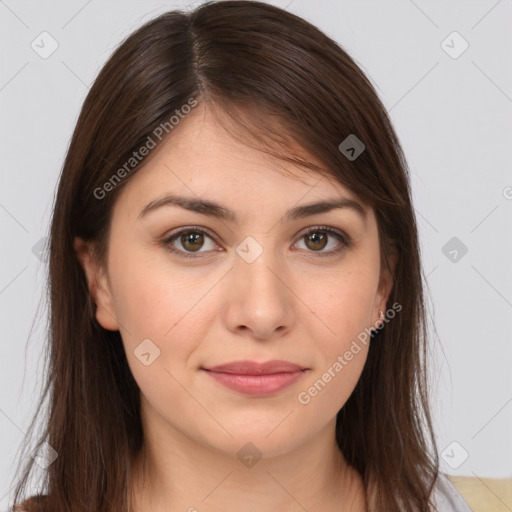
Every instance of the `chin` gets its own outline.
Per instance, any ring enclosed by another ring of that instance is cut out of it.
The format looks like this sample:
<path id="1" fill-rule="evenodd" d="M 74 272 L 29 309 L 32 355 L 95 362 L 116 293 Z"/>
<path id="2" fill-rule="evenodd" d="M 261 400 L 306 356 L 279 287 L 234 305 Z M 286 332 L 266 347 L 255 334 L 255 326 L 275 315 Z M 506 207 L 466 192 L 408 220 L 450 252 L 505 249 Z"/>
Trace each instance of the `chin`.
<path id="1" fill-rule="evenodd" d="M 226 454 L 231 457 L 235 457 L 241 460 L 246 455 L 267 458 L 278 457 L 294 450 L 309 437 L 306 433 L 281 427 L 277 428 L 273 431 L 266 428 L 258 428 L 253 425 L 249 425 L 236 429 L 228 429 L 232 437 L 220 433 L 212 439 L 211 431 L 205 440 L 208 446 Z"/>

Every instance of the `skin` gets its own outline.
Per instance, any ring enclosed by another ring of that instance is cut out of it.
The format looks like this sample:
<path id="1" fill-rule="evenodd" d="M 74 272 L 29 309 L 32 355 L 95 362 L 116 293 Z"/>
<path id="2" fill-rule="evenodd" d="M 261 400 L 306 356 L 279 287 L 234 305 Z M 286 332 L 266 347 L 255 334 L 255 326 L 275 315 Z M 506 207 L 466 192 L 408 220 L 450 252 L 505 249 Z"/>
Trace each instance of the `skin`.
<path id="1" fill-rule="evenodd" d="M 131 371 L 140 388 L 145 447 L 134 467 L 134 508 L 135 512 L 241 510 L 245 512 L 367 510 L 361 476 L 347 464 L 335 442 L 335 416 L 350 396 L 362 372 L 368 350 L 368 344 L 305 406 L 296 396 L 313 385 L 364 330 L 379 324 L 379 310 L 385 311 L 392 284 L 391 276 L 380 266 L 379 241 L 375 213 L 338 182 L 274 159 L 233 139 L 201 104 L 176 128 L 143 169 L 129 179 L 114 205 L 106 269 L 93 259 L 90 246 L 77 237 L 75 247 L 97 306 L 96 319 L 106 329 L 120 331 Z M 200 368 L 242 359 L 261 361 L 284 359 L 309 368 L 297 383 L 269 397 L 248 397 L 220 385 Z M 140 219 L 139 214 L 146 205 L 171 193 L 215 201 L 236 212 L 239 223 L 223 220 L 174 206 L 162 206 Z M 287 222 L 283 215 L 294 206 L 340 197 L 356 200 L 366 209 L 366 220 L 351 208 L 338 209 Z M 331 234 L 325 247 L 309 242 L 303 231 L 310 226 L 329 226 L 352 237 L 353 244 L 330 256 L 320 256 L 342 243 Z M 213 236 L 190 246 L 177 236 L 172 243 L 176 249 L 198 256 L 188 260 L 170 252 L 163 241 L 177 228 L 194 226 L 209 230 Z M 133 352 L 147 338 L 159 348 L 160 356 L 146 367 Z M 264 251 L 249 264 L 235 250 L 250 235 Z M 243 464 L 236 454 L 250 441 L 263 456 L 252 468 Z"/>

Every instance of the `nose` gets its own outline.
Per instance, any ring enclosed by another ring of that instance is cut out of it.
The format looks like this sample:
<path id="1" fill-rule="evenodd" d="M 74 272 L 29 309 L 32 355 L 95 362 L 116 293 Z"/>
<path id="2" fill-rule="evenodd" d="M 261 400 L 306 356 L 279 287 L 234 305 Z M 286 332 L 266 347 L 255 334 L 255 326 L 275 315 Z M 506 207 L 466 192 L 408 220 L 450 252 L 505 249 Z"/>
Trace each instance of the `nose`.
<path id="1" fill-rule="evenodd" d="M 236 256 L 233 270 L 229 273 L 228 296 L 224 312 L 227 328 L 236 334 L 244 334 L 258 340 L 268 340 L 282 336 L 292 329 L 295 318 L 293 310 L 293 299 L 294 295 L 286 279 L 287 273 L 267 251 L 263 252 L 255 261 L 249 263 L 240 257 Z"/>

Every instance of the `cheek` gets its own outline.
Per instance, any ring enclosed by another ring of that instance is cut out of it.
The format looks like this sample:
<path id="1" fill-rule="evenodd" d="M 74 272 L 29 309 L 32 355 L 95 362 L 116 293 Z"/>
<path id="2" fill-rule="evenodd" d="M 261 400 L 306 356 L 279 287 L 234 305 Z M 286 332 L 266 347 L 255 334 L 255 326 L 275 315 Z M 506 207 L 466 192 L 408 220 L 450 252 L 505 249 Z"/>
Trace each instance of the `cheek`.
<path id="1" fill-rule="evenodd" d="M 373 304 L 374 304 L 378 278 L 378 270 L 369 265 L 359 265 L 347 271 L 340 271 L 338 279 L 334 274 L 319 282 L 322 283 L 312 288 L 309 284 L 309 292 L 304 292 L 305 302 L 311 310 L 313 315 L 318 317 L 320 326 L 331 336 L 321 338 L 329 341 L 328 345 L 332 345 L 332 340 L 338 340 L 333 346 L 340 348 L 339 344 L 346 340 L 354 338 L 366 328 L 371 326 Z"/>
<path id="2" fill-rule="evenodd" d="M 198 322 L 202 321 L 193 307 L 195 297 L 202 291 L 196 287 L 186 288 L 178 281 L 158 267 L 142 263 L 140 259 L 132 268 L 126 263 L 124 276 L 119 275 L 115 285 L 116 314 L 120 323 L 123 343 L 131 371 L 144 396 L 150 400 L 154 407 L 164 410 L 168 405 L 167 399 L 170 392 L 180 394 L 179 386 L 173 376 L 181 382 L 183 370 L 189 356 L 196 346 L 191 336 L 193 332 L 201 332 Z"/>
<path id="3" fill-rule="evenodd" d="M 178 269 L 172 270 L 172 266 L 166 261 L 166 255 L 159 251 L 145 251 L 134 247 L 133 251 L 126 249 L 123 259 L 113 253 L 111 261 L 112 275 L 112 282 L 114 294 L 116 316 L 127 332 L 128 336 L 154 338 L 164 342 L 178 325 L 189 318 L 188 311 L 192 312 L 194 306 L 205 292 L 203 280 Z"/>
<path id="4" fill-rule="evenodd" d="M 156 369 L 167 370 L 181 379 L 191 353 L 196 349 L 201 340 L 207 338 L 215 305 L 208 293 L 218 277 L 214 276 L 206 277 L 198 272 L 173 269 L 165 259 L 165 255 L 156 258 L 147 253 L 134 251 L 131 257 L 126 250 L 126 256 L 122 262 L 118 260 L 118 266 L 112 265 L 112 284 L 115 302 L 115 312 L 121 327 L 123 342 L 132 373 L 142 389 L 146 388 L 149 394 L 152 389 L 157 391 L 160 386 L 168 387 L 170 376 L 160 371 L 157 375 Z M 154 353 L 159 355 L 149 367 L 144 366 L 136 356 L 142 351 L 139 347 L 148 345 L 151 359 Z M 115 261 L 113 253 L 112 264 Z"/>
<path id="5" fill-rule="evenodd" d="M 305 301 L 313 312 L 309 325 L 309 332 L 315 343 L 318 357 L 315 371 L 307 381 L 298 400 L 302 407 L 308 404 L 308 412 L 316 411 L 320 415 L 334 416 L 352 393 L 359 379 L 367 357 L 369 345 L 369 330 L 371 326 L 371 316 L 378 280 L 378 267 L 372 259 L 355 258 L 353 266 L 348 264 L 339 272 L 339 279 L 332 275 L 327 279 L 318 281 L 319 285 L 311 289 Z"/>
<path id="6" fill-rule="evenodd" d="M 347 401 L 356 386 L 365 365 L 369 346 L 369 333 L 364 330 L 370 328 L 372 301 L 374 297 L 374 287 L 368 273 L 354 272 L 342 279 L 341 283 L 332 283 L 324 289 L 327 293 L 310 296 L 313 310 L 319 318 L 312 316 L 310 324 L 311 338 L 315 340 L 317 355 L 315 370 L 306 381 L 297 397 L 300 407 L 305 407 L 304 412 L 309 417 L 316 417 L 326 419 L 334 417 Z"/>
<path id="7" fill-rule="evenodd" d="M 304 414 L 313 419 L 320 419 L 324 422 L 335 416 L 347 401 L 355 388 L 362 372 L 367 357 L 368 347 L 360 343 L 356 350 L 349 350 L 351 360 L 346 359 L 347 351 L 338 354 L 323 368 L 311 376 L 297 395 L 297 401 L 303 409 Z"/>
<path id="8" fill-rule="evenodd" d="M 165 332 L 171 328 L 175 317 L 179 313 L 176 301 L 172 301 L 173 291 L 165 280 L 158 278 L 158 273 L 140 264 L 134 269 L 128 269 L 127 273 L 116 282 L 115 293 L 116 314 L 120 323 L 129 337 L 133 337 L 135 342 L 140 336 L 147 338 L 161 338 Z"/>

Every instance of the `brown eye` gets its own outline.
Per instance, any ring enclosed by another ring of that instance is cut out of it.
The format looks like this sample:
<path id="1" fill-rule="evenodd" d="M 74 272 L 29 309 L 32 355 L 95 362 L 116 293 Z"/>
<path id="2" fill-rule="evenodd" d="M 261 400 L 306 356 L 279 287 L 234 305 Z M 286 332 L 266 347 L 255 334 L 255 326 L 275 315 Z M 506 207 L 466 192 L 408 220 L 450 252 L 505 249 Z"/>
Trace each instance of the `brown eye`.
<path id="1" fill-rule="evenodd" d="M 197 232 L 189 232 L 181 235 L 180 240 L 182 245 L 185 250 L 194 252 L 198 250 L 203 246 L 204 242 L 204 234 Z"/>
<path id="2" fill-rule="evenodd" d="M 163 243 L 169 251 L 183 257 L 190 257 L 188 258 L 198 257 L 204 253 L 214 251 L 216 250 L 216 245 L 211 235 L 202 229 L 196 228 L 187 228 L 179 230 L 163 241 Z"/>
<path id="3" fill-rule="evenodd" d="M 317 253 L 316 256 L 333 256 L 340 253 L 351 246 L 352 240 L 348 235 L 340 233 L 332 228 L 324 226 L 315 226 L 307 229 L 296 244 L 299 245 L 304 243 L 304 247 L 298 247 L 310 253 Z M 323 250 L 327 247 L 327 250 Z"/>
<path id="4" fill-rule="evenodd" d="M 305 235 L 306 243 L 307 247 L 315 251 L 322 250 L 327 244 L 327 236 L 325 233 L 318 231 Z"/>

